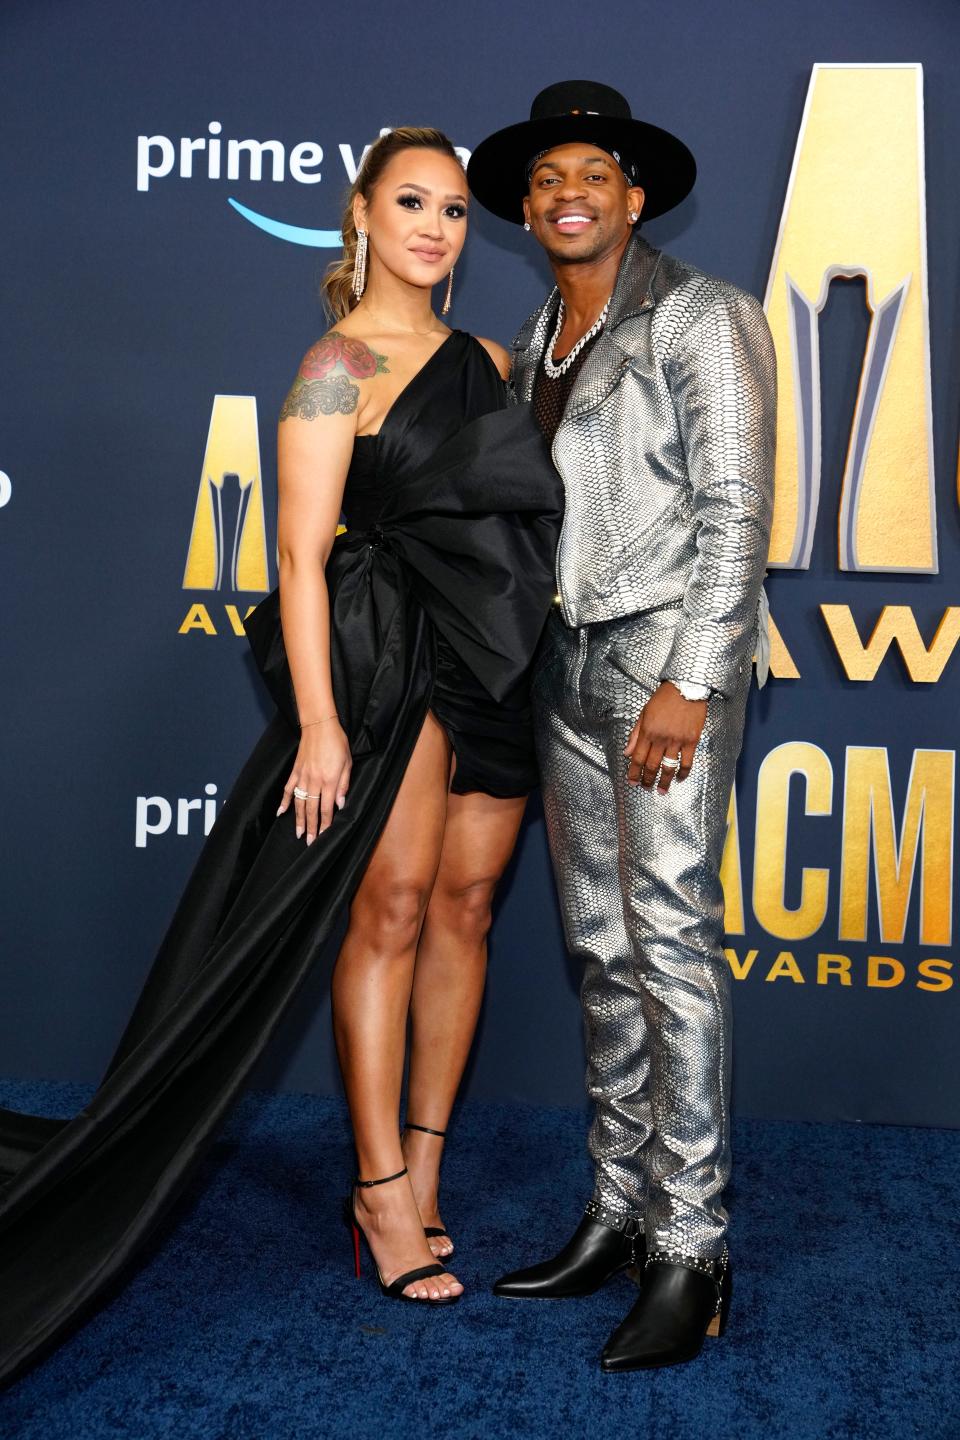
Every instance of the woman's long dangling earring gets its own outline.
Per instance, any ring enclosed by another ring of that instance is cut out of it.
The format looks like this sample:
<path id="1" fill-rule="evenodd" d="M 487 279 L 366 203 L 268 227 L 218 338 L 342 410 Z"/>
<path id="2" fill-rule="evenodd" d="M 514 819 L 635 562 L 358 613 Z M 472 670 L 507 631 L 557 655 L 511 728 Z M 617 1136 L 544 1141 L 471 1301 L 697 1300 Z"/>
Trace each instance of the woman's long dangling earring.
<path id="1" fill-rule="evenodd" d="M 367 250 L 367 232 L 362 229 L 358 229 L 352 284 L 352 292 L 355 298 L 359 301 L 364 292 L 366 284 Z"/>
<path id="2" fill-rule="evenodd" d="M 452 293 L 454 270 L 454 266 L 449 273 L 447 287 L 444 300 L 441 311 L 441 315 L 447 315 L 451 309 L 452 303 Z"/>

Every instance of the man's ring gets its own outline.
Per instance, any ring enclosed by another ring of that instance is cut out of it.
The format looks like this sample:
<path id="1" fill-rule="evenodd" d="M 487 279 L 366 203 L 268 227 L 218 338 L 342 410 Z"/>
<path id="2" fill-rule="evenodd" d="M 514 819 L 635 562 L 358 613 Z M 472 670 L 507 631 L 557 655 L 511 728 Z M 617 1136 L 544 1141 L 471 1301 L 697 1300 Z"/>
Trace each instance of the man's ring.
<path id="1" fill-rule="evenodd" d="M 681 764 L 681 760 L 678 758 L 676 759 L 664 757 L 661 762 L 661 767 L 671 770 L 676 770 L 680 768 Z"/>
<path id="2" fill-rule="evenodd" d="M 300 800 L 311 799 L 320 799 L 320 795 L 312 795 L 308 792 L 295 786 L 293 793 L 295 798 Z"/>

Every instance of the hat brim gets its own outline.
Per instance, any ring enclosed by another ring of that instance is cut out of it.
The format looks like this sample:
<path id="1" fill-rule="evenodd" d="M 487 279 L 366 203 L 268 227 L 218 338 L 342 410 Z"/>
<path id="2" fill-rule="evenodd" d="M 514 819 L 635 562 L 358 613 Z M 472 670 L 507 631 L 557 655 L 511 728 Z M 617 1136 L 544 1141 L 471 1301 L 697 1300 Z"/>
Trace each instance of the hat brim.
<path id="1" fill-rule="evenodd" d="M 635 163 L 639 184 L 644 190 L 643 220 L 654 218 L 676 207 L 690 192 L 696 180 L 696 161 L 687 146 L 675 136 L 661 128 L 639 120 L 584 114 L 570 114 L 523 122 L 501 129 L 480 143 L 473 152 L 467 168 L 468 185 L 479 203 L 499 217 L 516 224 L 524 223 L 522 201 L 528 193 L 526 166 L 532 157 L 542 151 L 575 141 L 591 141 L 609 153 L 614 150 Z"/>

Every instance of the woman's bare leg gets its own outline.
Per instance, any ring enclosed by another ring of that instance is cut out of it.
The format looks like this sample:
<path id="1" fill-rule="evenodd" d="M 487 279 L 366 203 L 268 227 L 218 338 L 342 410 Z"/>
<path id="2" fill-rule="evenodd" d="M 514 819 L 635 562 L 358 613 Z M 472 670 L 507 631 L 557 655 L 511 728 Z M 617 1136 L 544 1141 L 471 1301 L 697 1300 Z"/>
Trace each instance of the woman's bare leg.
<path id="1" fill-rule="evenodd" d="M 349 927 L 334 970 L 332 996 L 336 1044 L 353 1126 L 360 1178 L 375 1179 L 392 1175 L 404 1167 L 398 1128 L 407 1021 L 418 941 L 442 852 L 451 748 L 445 734 L 432 715 L 428 715 L 389 817 L 350 909 Z M 405 1177 L 386 1185 L 357 1191 L 356 1211 L 386 1285 L 400 1274 L 433 1262 L 409 1180 Z M 404 1292 L 421 1299 L 461 1293 L 462 1287 L 453 1275 L 445 1274 L 412 1283 Z"/>
<path id="2" fill-rule="evenodd" d="M 514 849 L 526 799 L 498 799 L 482 793 L 449 796 L 440 862 L 421 933 L 414 974 L 410 1011 L 412 1025 L 407 1114 L 413 1123 L 445 1131 L 469 1053 L 482 1001 L 486 972 L 487 942 L 494 891 Z M 411 1129 L 404 1134 L 403 1153 L 424 1226 L 442 1226 L 437 1207 L 438 1173 L 443 1140 Z M 433 1254 L 443 1259 L 453 1248 L 449 1238 L 439 1237 L 429 1241 Z"/>

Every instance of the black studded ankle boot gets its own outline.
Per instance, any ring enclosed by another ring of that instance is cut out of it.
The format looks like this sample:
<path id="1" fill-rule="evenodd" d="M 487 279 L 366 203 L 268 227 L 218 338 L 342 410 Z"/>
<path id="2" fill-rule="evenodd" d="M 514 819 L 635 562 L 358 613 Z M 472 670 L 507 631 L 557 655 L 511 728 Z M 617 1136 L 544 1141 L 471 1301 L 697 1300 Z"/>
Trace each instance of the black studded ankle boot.
<path id="1" fill-rule="evenodd" d="M 610 1337 L 601 1355 L 601 1368 L 608 1374 L 680 1364 L 696 1358 L 706 1337 L 724 1334 L 732 1291 L 732 1276 L 727 1248 L 717 1261 L 677 1255 L 673 1252 L 652 1252 L 647 1256 L 640 1296 L 627 1316 Z"/>

